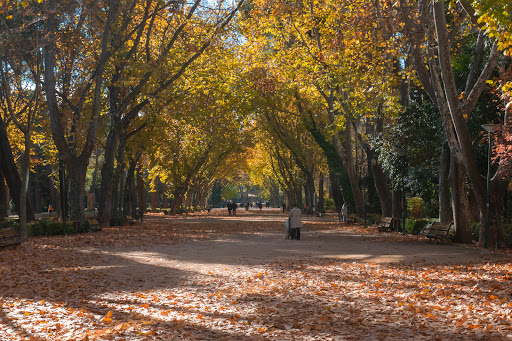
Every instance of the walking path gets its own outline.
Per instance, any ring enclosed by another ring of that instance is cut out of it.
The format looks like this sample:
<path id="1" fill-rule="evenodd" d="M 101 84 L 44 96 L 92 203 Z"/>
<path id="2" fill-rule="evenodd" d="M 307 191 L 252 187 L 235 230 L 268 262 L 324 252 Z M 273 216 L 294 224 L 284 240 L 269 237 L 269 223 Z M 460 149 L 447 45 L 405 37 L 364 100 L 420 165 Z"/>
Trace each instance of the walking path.
<path id="1" fill-rule="evenodd" d="M 108 229 L 95 233 L 76 236 L 35 238 L 17 248 L 0 251 L 0 340 L 81 340 L 85 339 L 114 340 L 215 340 L 316 340 L 433 339 L 512 339 L 509 320 L 512 316 L 510 300 L 512 272 L 509 255 L 485 253 L 473 246 L 430 243 L 424 238 L 393 233 L 377 233 L 375 228 L 343 225 L 330 218 L 306 218 L 300 241 L 284 239 L 284 215 L 277 210 L 238 211 L 236 216 L 228 216 L 224 210 L 214 210 L 210 213 L 175 217 L 152 214 L 147 216 L 143 225 Z"/>

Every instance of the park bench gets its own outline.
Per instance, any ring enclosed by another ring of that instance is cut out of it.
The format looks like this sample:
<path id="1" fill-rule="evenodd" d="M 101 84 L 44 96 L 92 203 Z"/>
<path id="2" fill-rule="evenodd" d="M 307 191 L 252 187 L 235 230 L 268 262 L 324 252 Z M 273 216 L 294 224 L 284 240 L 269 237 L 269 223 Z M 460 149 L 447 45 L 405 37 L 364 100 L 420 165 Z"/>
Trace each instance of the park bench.
<path id="1" fill-rule="evenodd" d="M 86 219 L 87 224 L 90 231 L 98 231 L 100 230 L 99 225 L 99 223 L 97 219 L 95 218 L 89 218 L 91 219 Z"/>
<path id="2" fill-rule="evenodd" d="M 2 247 L 20 244 L 21 242 L 21 235 L 15 228 L 9 227 L 6 228 L 1 228 L 0 231 L 0 247 Z"/>
<path id="3" fill-rule="evenodd" d="M 393 219 L 392 217 L 383 217 L 380 222 L 377 226 L 379 231 L 389 231 L 393 230 L 394 226 L 392 225 Z"/>
<path id="4" fill-rule="evenodd" d="M 441 241 L 449 238 L 449 234 L 450 230 L 453 225 L 453 223 L 442 224 L 443 223 L 437 222 L 432 222 L 431 224 L 426 226 L 426 227 L 418 234 L 423 235 L 430 239 L 428 240 L 436 239 L 441 240 Z"/>

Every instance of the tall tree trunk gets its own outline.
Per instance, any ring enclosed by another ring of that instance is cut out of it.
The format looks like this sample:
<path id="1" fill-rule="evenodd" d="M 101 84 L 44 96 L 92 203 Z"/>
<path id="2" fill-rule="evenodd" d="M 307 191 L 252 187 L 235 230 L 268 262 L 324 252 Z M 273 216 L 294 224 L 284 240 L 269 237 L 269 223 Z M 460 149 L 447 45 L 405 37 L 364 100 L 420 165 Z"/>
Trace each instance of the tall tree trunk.
<path id="1" fill-rule="evenodd" d="M 0 167 L 0 220 L 2 220 L 2 218 L 7 217 L 9 200 L 8 192 L 8 188 L 5 182 L 5 179 L 3 175 L 2 169 Z"/>
<path id="2" fill-rule="evenodd" d="M 137 167 L 136 181 L 137 185 L 138 206 L 139 208 L 138 216 L 142 223 L 144 213 L 146 213 L 146 201 L 144 185 L 144 181 L 142 173 L 142 166 L 139 164 Z"/>
<path id="3" fill-rule="evenodd" d="M 364 202 L 362 192 L 359 183 L 359 179 L 355 167 L 355 162 L 352 153 L 353 146 L 351 132 L 351 124 L 346 124 L 346 127 L 344 131 L 337 134 L 333 140 L 335 146 L 340 159 L 343 163 L 343 167 L 345 168 L 349 181 L 351 191 L 357 215 L 361 218 L 364 214 Z M 348 195 L 345 195 L 345 200 L 349 200 Z"/>
<path id="4" fill-rule="evenodd" d="M 66 160 L 66 164 L 69 183 L 68 189 L 69 197 L 68 196 L 70 219 L 73 222 L 76 228 L 80 222 L 84 220 L 84 212 L 85 204 L 84 200 L 85 194 L 85 184 L 88 161 L 81 158 L 73 158 Z"/>
<path id="5" fill-rule="evenodd" d="M 392 192 L 389 187 L 386 176 L 381 166 L 378 162 L 376 153 L 372 149 L 367 148 L 367 153 L 372 170 L 375 188 L 379 197 L 381 207 L 381 211 L 382 217 L 393 217 L 393 196 Z"/>
<path id="6" fill-rule="evenodd" d="M 450 204 L 450 185 L 449 181 L 450 165 L 450 150 L 446 140 L 442 145 L 440 158 L 439 179 L 439 219 L 441 223 L 445 224 L 451 222 L 453 218 L 453 215 Z"/>
<path id="7" fill-rule="evenodd" d="M 9 188 L 9 192 L 12 198 L 18 214 L 21 212 L 20 198 L 22 190 L 22 184 L 12 153 L 10 144 L 7 135 L 6 127 L 2 118 L 0 116 L 0 166 L 7 184 Z M 27 221 L 34 221 L 34 214 L 30 202 L 25 202 Z"/>
<path id="8" fill-rule="evenodd" d="M 466 178 L 466 174 L 464 171 L 464 166 L 457 163 L 453 155 L 451 158 L 450 176 L 453 219 L 456 229 L 455 241 L 461 243 L 472 243 L 471 223 L 469 215 L 469 204 L 467 192 Z"/>
<path id="9" fill-rule="evenodd" d="M 313 214 L 314 199 L 315 191 L 315 187 L 314 178 L 313 174 L 309 172 L 307 175 L 305 187 L 306 203 L 307 208 L 306 209 L 306 213 L 309 214 Z"/>
<path id="10" fill-rule="evenodd" d="M 340 212 L 341 208 L 342 205 L 344 200 L 338 176 L 332 171 L 330 169 L 329 173 L 329 177 L 331 186 L 330 186 L 332 193 L 332 198 L 335 204 L 336 212 Z"/>
<path id="11" fill-rule="evenodd" d="M 89 192 L 90 193 L 94 193 L 97 197 L 97 182 L 99 167 L 99 157 L 101 153 L 99 149 L 96 149 L 94 155 L 95 153 L 95 162 L 94 171 L 92 177 L 91 186 Z"/>
<path id="12" fill-rule="evenodd" d="M 323 173 L 320 174 L 319 183 L 319 195 L 318 202 L 316 210 L 323 213 L 325 200 L 324 187 L 324 177 Z"/>
<path id="13" fill-rule="evenodd" d="M 118 123 L 112 122 L 109 133 L 107 137 L 106 145 L 104 153 L 104 162 L 101 169 L 101 178 L 100 189 L 98 199 L 98 221 L 100 228 L 108 227 L 110 224 L 112 194 L 114 186 L 114 162 L 118 145 Z"/>
<path id="14" fill-rule="evenodd" d="M 20 220 L 21 230 L 20 232 L 22 240 L 28 240 L 27 214 L 27 195 L 30 177 L 30 153 L 31 147 L 30 134 L 25 134 L 25 149 L 22 156 L 21 166 L 22 178 L 22 184 L 20 196 L 20 210 L 19 214 Z"/>
<path id="15" fill-rule="evenodd" d="M 401 220 L 402 206 L 402 191 L 400 190 L 394 190 L 392 193 L 392 216 L 395 226 L 394 224 L 395 229 L 400 230 L 401 230 L 401 224 L 402 218 Z"/>

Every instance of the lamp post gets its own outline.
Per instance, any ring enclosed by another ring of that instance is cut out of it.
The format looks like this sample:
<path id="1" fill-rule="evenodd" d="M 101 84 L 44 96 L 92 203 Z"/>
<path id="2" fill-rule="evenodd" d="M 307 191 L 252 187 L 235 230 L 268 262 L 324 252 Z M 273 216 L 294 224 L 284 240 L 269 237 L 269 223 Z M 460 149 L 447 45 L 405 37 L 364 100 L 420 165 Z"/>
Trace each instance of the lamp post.
<path id="1" fill-rule="evenodd" d="M 406 203 L 405 186 L 405 174 L 406 170 L 405 163 L 405 158 L 407 154 L 405 151 L 398 151 L 397 153 L 401 158 L 402 156 L 402 184 L 401 182 L 402 188 L 402 234 L 405 235 L 407 234 L 406 227 L 406 211 L 407 207 Z"/>
<path id="2" fill-rule="evenodd" d="M 488 134 L 488 158 L 487 167 L 488 165 L 487 174 L 487 180 L 486 178 L 487 183 L 486 204 L 485 221 L 483 241 L 483 248 L 489 248 L 490 224 L 490 171 L 491 165 L 492 143 L 492 134 L 498 130 L 500 126 L 496 124 L 485 124 L 481 126 Z"/>

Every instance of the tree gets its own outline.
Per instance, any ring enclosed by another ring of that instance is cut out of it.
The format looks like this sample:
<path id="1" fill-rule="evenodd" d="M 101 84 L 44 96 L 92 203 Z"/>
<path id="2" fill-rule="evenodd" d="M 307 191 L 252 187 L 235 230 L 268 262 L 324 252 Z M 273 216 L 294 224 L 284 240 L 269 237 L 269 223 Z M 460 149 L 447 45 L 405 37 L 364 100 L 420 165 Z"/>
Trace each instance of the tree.
<path id="1" fill-rule="evenodd" d="M 480 174 L 472 146 L 467 122 L 498 62 L 499 54 L 496 42 L 489 47 L 489 54 L 485 63 L 483 57 L 486 46 L 484 35 L 480 32 L 469 75 L 463 89 L 456 88 L 452 60 L 453 43 L 463 24 L 469 25 L 464 19 L 467 13 L 472 19 L 474 14 L 468 4 L 464 2 L 465 11 L 460 8 L 454 8 L 450 15 L 446 12 L 445 3 L 440 1 L 427 1 L 421 0 L 417 2 L 418 10 L 413 10 L 413 2 L 401 0 L 400 7 L 416 73 L 425 91 L 440 111 L 452 157 L 451 170 L 452 205 L 454 210 L 454 220 L 457 231 L 456 239 L 460 242 L 471 242 L 471 232 L 468 211 L 469 207 L 466 191 L 466 174 L 477 200 L 482 222 L 486 211 L 486 199 L 485 178 Z M 503 195 L 498 189 L 503 180 L 496 177 L 493 179 L 491 207 L 499 207 L 495 204 Z M 488 246 L 487 241 L 482 240 L 483 245 Z M 496 217 L 497 211 L 491 214 Z"/>
<path id="2" fill-rule="evenodd" d="M 123 49 L 118 53 L 111 77 L 109 88 L 109 105 L 110 127 L 105 150 L 105 162 L 102 167 L 98 219 L 102 227 L 108 224 L 110 213 L 115 154 L 118 150 L 122 153 L 123 144 L 119 143 L 122 138 L 122 132 L 127 130 L 134 118 L 142 114 L 146 107 L 154 100 L 165 96 L 165 90 L 172 88 L 189 67 L 198 59 L 230 22 L 244 2 L 243 0 L 228 10 L 222 9 L 213 13 L 196 13 L 202 0 L 196 0 L 191 7 L 184 1 L 177 2 L 171 1 L 161 3 L 148 0 L 144 7 L 144 11 L 139 14 L 140 22 L 125 36 L 126 30 L 117 30 L 109 44 L 115 45 L 119 42 L 129 41 L 130 48 Z"/>

